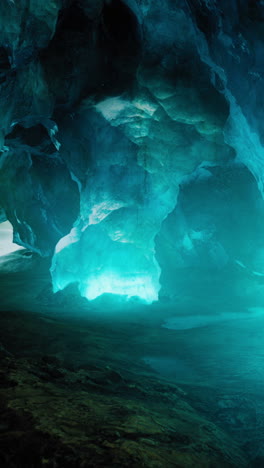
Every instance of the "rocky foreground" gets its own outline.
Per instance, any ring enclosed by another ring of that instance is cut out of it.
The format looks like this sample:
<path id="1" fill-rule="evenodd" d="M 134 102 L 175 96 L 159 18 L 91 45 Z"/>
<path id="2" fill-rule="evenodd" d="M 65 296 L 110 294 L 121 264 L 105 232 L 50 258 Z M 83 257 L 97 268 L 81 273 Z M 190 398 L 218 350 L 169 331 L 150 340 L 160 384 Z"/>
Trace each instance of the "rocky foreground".
<path id="1" fill-rule="evenodd" d="M 68 368 L 59 360 L 50 356 L 44 356 L 40 359 L 15 358 L 2 348 L 1 354 L 0 389 L 1 404 L 0 447 L 1 467 L 109 467 L 213 467 L 245 467 L 246 462 L 235 443 L 213 424 L 202 417 L 185 401 L 184 392 L 174 385 L 159 381 L 158 379 L 136 376 L 132 379 L 123 378 L 122 374 L 108 366 L 100 367 L 90 365 L 85 368 Z"/>
<path id="2" fill-rule="evenodd" d="M 102 303 L 95 310 L 74 292 L 74 287 L 64 293 L 52 294 L 44 260 L 28 256 L 27 252 L 20 251 L 6 258 L 2 265 L 1 282 L 0 341 L 0 468 L 77 467 L 104 467 L 217 468 L 261 466 L 262 457 L 256 453 L 261 441 L 261 425 L 258 426 L 258 435 L 254 433 L 255 415 L 253 406 L 236 396 L 237 388 L 227 390 L 215 384 L 198 381 L 194 375 L 193 381 L 186 384 L 177 382 L 177 374 L 170 380 L 156 373 L 144 361 L 143 356 L 169 354 L 175 359 L 191 346 L 190 335 L 160 328 L 162 311 L 148 308 L 145 312 L 138 307 L 134 310 L 102 312 Z M 193 330 L 193 346 L 197 348 L 197 341 L 205 341 L 201 330 L 198 337 Z"/>

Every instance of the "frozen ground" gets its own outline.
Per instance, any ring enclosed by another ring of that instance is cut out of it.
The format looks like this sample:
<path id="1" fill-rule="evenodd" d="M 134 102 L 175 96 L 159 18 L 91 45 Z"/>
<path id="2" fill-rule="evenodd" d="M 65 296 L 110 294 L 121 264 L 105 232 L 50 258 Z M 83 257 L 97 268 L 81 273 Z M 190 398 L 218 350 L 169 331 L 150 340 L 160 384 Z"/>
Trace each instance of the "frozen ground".
<path id="1" fill-rule="evenodd" d="M 204 312 L 202 303 L 193 298 L 177 304 L 166 303 L 143 306 L 136 302 L 125 303 L 112 297 L 89 303 L 78 295 L 74 287 L 53 295 L 44 260 L 26 255 L 26 250 L 8 255 L 1 267 L 1 342 L 3 347 L 15 354 L 27 357 L 48 354 L 54 355 L 58 358 L 83 366 L 90 364 L 102 365 L 106 362 L 118 368 L 121 372 L 157 376 L 180 386 L 186 393 L 186 397 L 193 407 L 232 436 L 247 453 L 250 460 L 263 460 L 264 452 L 264 347 L 264 314 L 261 308 L 247 308 L 241 311 L 241 299 L 238 306 L 234 305 L 234 310 L 216 310 L 213 298 L 211 311 L 208 302 Z"/>

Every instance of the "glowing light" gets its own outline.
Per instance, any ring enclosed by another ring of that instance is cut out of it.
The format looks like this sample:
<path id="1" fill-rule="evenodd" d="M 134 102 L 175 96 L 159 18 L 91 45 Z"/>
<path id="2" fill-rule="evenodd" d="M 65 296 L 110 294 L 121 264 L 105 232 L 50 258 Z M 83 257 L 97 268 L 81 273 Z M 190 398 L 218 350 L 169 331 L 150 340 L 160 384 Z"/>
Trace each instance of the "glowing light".
<path id="1" fill-rule="evenodd" d="M 125 296 L 129 298 L 136 296 L 142 299 L 147 303 L 151 303 L 158 300 L 158 294 L 155 286 L 153 283 L 151 278 L 146 276 L 142 277 L 136 276 L 120 277 L 114 273 L 107 273 L 105 272 L 100 275 L 90 277 L 88 282 L 81 289 L 81 294 L 89 300 L 93 300 L 105 293 L 107 293 Z"/>
<path id="2" fill-rule="evenodd" d="M 100 224 L 89 225 L 83 232 L 78 226 L 66 236 L 60 240 L 56 247 L 52 262 L 51 273 L 54 292 L 63 289 L 72 283 L 77 283 L 81 295 L 91 301 L 104 294 L 122 296 L 127 299 L 136 296 L 147 303 L 151 303 L 158 300 L 160 269 L 152 251 L 148 255 L 141 249 L 131 243 L 120 242 L 112 239 Z"/>

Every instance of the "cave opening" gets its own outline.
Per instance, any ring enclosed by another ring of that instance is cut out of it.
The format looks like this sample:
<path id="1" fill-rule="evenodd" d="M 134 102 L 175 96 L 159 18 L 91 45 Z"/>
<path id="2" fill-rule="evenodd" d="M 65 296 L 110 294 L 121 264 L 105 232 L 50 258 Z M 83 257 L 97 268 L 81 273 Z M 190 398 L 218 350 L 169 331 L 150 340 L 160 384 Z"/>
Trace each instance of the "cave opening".
<path id="1" fill-rule="evenodd" d="M 10 222 L 9 221 L 5 221 L 5 222 L 0 223 L 0 257 L 1 257 L 25 248 L 21 246 L 22 245 L 19 245 L 14 242 L 13 233 L 13 228 Z"/>

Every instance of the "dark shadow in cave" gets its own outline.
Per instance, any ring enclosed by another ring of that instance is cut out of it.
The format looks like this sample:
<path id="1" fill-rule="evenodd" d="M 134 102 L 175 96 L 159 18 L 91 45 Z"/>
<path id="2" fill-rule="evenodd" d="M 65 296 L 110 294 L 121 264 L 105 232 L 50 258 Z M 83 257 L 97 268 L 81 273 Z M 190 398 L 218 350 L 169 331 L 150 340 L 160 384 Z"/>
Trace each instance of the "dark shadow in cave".
<path id="1" fill-rule="evenodd" d="M 0 47 L 0 71 L 5 70 L 7 70 L 11 68 L 9 60 L 8 52 L 7 51 L 4 47 Z"/>
<path id="2" fill-rule="evenodd" d="M 181 186 L 177 206 L 164 222 L 161 230 L 156 239 L 156 256 L 162 271 L 160 280 L 162 285 L 161 298 L 166 295 L 177 301 L 182 297 L 199 299 L 205 311 L 207 303 L 211 307 L 212 303 L 216 303 L 218 308 L 228 305 L 233 311 L 236 307 L 240 310 L 244 307 L 263 307 L 264 302 L 262 290 L 264 279 L 263 261 L 264 249 L 263 241 L 264 231 L 263 226 L 264 206 L 262 197 L 253 176 L 245 166 L 231 163 L 228 167 L 207 167 L 197 172 L 196 176 Z"/>
<path id="3" fill-rule="evenodd" d="M 31 148 L 36 148 L 37 151 L 46 155 L 50 155 L 54 154 L 55 150 L 54 146 L 46 129 L 43 125 L 39 124 L 26 128 L 21 125 L 17 124 L 13 128 L 11 132 L 6 136 L 6 140 L 7 144 L 15 144 L 15 146 L 20 144 L 25 145 Z"/>
<path id="4" fill-rule="evenodd" d="M 187 0 L 187 3 L 193 16 L 195 17 L 198 28 L 205 34 L 205 36 L 209 38 L 211 36 L 217 31 L 218 18 L 215 12 L 218 11 L 217 7 L 214 9 L 210 9 L 207 4 L 207 2 L 201 1 L 197 2 L 196 0 Z"/>
<path id="5" fill-rule="evenodd" d="M 0 84 L 1 84 L 6 81 L 6 77 L 8 73 L 11 68 L 8 52 L 4 47 L 0 47 Z"/>
<path id="6" fill-rule="evenodd" d="M 104 96 L 120 94 L 131 87 L 133 83 L 140 55 L 140 30 L 136 15 L 120 0 L 116 0 L 105 6 L 97 19 L 91 20 L 77 3 L 73 3 L 68 9 L 61 10 L 58 20 L 56 32 L 48 47 L 40 53 L 40 58 L 46 74 L 47 81 L 56 101 L 56 109 L 72 109 L 84 98 L 90 96 Z"/>

